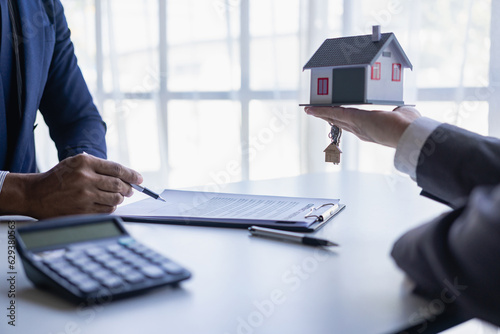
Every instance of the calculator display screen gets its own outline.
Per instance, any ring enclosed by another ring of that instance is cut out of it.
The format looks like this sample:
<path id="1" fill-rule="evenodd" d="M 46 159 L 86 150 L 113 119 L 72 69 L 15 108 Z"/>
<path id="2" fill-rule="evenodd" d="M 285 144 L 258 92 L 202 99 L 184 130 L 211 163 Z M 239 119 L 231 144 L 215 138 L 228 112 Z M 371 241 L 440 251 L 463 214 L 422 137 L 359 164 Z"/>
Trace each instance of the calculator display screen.
<path id="1" fill-rule="evenodd" d="M 26 231 L 19 233 L 27 249 L 31 249 L 80 242 L 120 236 L 124 233 L 119 228 L 113 221 L 104 221 L 106 222 L 91 223 L 87 224 L 58 227 L 51 229 L 32 231 Z"/>

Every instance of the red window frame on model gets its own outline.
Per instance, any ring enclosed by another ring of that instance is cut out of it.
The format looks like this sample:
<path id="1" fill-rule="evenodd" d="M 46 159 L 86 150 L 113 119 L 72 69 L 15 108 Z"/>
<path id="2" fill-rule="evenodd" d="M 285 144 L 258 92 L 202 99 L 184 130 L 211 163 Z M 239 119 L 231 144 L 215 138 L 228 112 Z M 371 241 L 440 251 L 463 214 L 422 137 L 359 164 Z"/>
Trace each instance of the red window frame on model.
<path id="1" fill-rule="evenodd" d="M 371 79 L 374 80 L 380 80 L 381 76 L 381 63 L 379 62 L 377 62 L 372 66 L 371 71 Z"/>
<path id="2" fill-rule="evenodd" d="M 330 78 L 318 78 L 318 84 L 317 91 L 317 95 L 328 95 L 329 79 Z"/>
<path id="3" fill-rule="evenodd" d="M 393 63 L 392 66 L 392 81 L 401 81 L 401 73 L 402 69 L 401 64 L 397 63 Z"/>

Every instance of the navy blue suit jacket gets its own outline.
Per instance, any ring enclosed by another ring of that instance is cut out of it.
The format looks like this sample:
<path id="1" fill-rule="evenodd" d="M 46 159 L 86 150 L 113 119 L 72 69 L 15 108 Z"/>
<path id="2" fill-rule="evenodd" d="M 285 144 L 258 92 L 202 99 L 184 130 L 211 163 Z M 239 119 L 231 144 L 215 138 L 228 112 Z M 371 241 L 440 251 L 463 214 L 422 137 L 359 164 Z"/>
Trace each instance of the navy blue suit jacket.
<path id="1" fill-rule="evenodd" d="M 436 129 L 426 141 L 420 153 L 417 169 L 417 183 L 428 193 L 451 205 L 454 209 L 429 223 L 418 227 L 406 233 L 395 243 L 392 254 L 397 263 L 413 280 L 417 285 L 417 292 L 431 298 L 433 306 L 455 306 L 468 317 L 478 317 L 500 326 L 500 139 L 481 136 L 445 123 Z"/>
<path id="2" fill-rule="evenodd" d="M 7 146 L 5 101 L 0 101 L 0 167 L 11 172 L 36 172 L 34 133 L 34 124 L 37 110 L 40 110 L 50 130 L 50 135 L 57 147 L 59 160 L 85 151 L 98 157 L 106 158 L 105 125 L 95 106 L 77 63 L 62 5 L 59 0 L 31 0 L 27 1 L 18 1 L 19 12 L 22 26 L 22 43 L 24 73 L 23 82 L 23 117 L 11 165 L 5 166 Z"/>

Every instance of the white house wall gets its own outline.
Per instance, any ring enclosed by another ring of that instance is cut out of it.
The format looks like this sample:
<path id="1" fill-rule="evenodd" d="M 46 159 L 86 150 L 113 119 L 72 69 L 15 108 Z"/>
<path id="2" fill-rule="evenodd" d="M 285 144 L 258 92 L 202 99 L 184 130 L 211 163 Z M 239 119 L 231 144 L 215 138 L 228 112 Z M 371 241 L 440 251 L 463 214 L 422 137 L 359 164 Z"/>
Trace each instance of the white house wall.
<path id="1" fill-rule="evenodd" d="M 311 88 L 310 95 L 310 104 L 332 104 L 332 67 L 328 67 L 326 68 L 311 68 L 311 82 L 310 86 Z M 318 78 L 328 78 L 328 95 L 318 95 Z"/>
<path id="2" fill-rule="evenodd" d="M 392 63 L 402 63 L 399 57 L 399 53 L 393 43 L 391 43 L 382 51 L 391 53 L 391 57 L 385 57 L 381 54 L 379 58 L 375 62 L 381 62 L 381 71 L 380 80 L 372 80 L 371 77 L 372 70 L 369 66 L 366 72 L 366 78 L 367 86 L 366 95 L 368 101 L 376 100 L 389 101 L 403 101 L 404 66 L 401 70 L 401 81 L 392 81 Z"/>

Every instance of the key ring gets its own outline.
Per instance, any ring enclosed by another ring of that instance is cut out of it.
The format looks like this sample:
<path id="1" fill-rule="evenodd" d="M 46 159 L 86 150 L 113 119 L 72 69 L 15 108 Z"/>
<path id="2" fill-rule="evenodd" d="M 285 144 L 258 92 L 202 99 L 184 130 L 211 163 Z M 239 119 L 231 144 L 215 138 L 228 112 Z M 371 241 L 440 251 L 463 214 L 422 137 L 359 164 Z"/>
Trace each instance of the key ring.
<path id="1" fill-rule="evenodd" d="M 329 122 L 330 126 L 331 124 L 331 129 L 329 134 L 328 136 L 335 145 L 339 146 L 340 142 L 340 138 L 342 134 L 342 129 L 332 123 Z"/>

